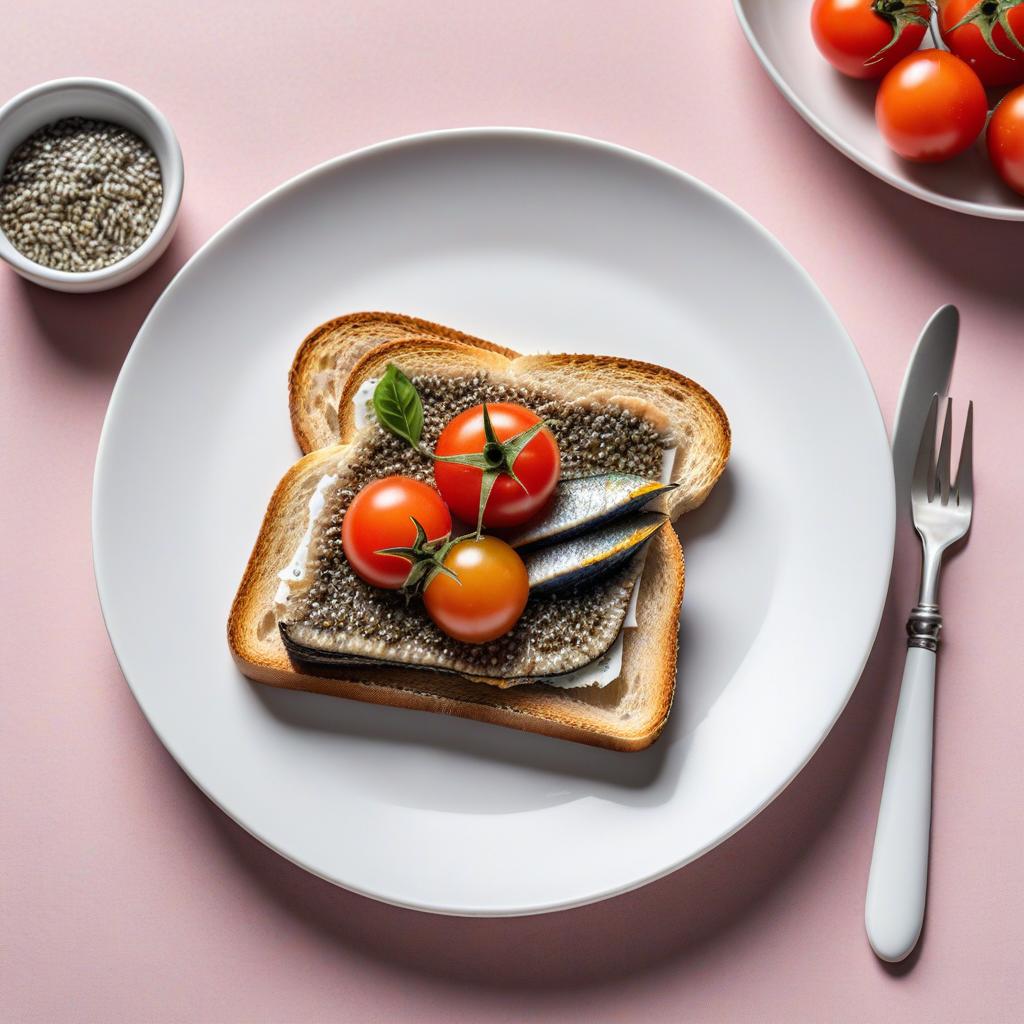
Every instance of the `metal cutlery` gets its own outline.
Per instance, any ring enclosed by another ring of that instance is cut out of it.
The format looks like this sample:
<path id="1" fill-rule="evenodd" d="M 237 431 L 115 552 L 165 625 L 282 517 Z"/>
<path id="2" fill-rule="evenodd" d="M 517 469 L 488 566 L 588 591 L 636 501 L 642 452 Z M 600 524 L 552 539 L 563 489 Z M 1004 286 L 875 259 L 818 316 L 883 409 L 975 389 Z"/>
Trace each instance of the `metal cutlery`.
<path id="1" fill-rule="evenodd" d="M 932 399 L 920 441 L 910 487 L 913 520 L 923 547 L 922 575 L 918 601 L 907 624 L 908 650 L 886 771 L 868 883 L 865 922 L 871 946 L 880 958 L 894 962 L 904 959 L 915 947 L 923 924 L 927 884 L 931 812 L 932 760 L 936 655 L 942 623 L 938 601 L 938 588 L 943 556 L 947 549 L 966 535 L 970 527 L 973 507 L 973 403 L 969 403 L 956 478 L 951 478 L 952 400 L 946 401 L 942 434 L 936 457 L 935 438 L 940 399 L 937 393 Z"/>
<path id="2" fill-rule="evenodd" d="M 960 317 L 956 306 L 948 304 L 937 309 L 924 327 L 911 355 L 898 397 L 893 433 L 892 447 L 896 492 L 897 516 L 910 513 L 910 484 L 923 427 L 933 396 L 947 394 L 957 347 Z"/>

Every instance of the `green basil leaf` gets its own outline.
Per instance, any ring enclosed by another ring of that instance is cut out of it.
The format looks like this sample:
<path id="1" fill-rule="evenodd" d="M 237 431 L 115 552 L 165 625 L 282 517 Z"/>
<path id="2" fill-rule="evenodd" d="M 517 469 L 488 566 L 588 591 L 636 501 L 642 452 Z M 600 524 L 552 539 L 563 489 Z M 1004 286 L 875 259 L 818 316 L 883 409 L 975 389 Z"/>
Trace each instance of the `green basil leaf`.
<path id="1" fill-rule="evenodd" d="M 415 387 L 406 375 L 393 364 L 389 364 L 385 373 L 374 390 L 373 403 L 377 419 L 380 425 L 392 433 L 406 440 L 414 447 L 418 447 L 422 435 L 423 421 L 422 403 Z"/>

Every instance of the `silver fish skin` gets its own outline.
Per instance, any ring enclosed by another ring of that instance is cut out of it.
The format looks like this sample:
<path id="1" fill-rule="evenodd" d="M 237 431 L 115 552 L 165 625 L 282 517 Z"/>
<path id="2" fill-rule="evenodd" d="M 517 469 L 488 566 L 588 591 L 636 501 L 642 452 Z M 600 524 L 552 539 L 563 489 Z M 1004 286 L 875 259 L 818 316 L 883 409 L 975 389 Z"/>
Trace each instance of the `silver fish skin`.
<path id="1" fill-rule="evenodd" d="M 677 486 L 631 474 L 614 473 L 562 480 L 556 489 L 551 502 L 539 517 L 503 537 L 522 554 L 542 546 L 566 540 L 639 509 L 655 498 Z"/>
<path id="2" fill-rule="evenodd" d="M 542 593 L 576 586 L 620 564 L 637 552 L 668 520 L 666 516 L 656 513 L 641 513 L 624 519 L 620 519 L 574 538 L 544 547 L 525 555 L 523 560 L 527 570 L 531 593 Z"/>

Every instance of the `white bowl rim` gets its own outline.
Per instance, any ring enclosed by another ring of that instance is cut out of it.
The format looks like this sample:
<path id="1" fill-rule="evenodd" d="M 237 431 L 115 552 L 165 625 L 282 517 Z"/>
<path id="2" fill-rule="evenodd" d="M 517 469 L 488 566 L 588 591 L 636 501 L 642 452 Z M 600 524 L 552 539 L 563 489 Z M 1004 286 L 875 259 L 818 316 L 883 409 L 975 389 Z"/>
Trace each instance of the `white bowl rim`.
<path id="1" fill-rule="evenodd" d="M 2 257 L 27 278 L 59 284 L 75 284 L 82 290 L 92 290 L 87 286 L 101 284 L 120 277 L 146 260 L 174 226 L 183 193 L 184 171 L 181 149 L 170 122 L 160 110 L 142 95 L 128 87 L 110 80 L 91 77 L 68 77 L 44 82 L 19 93 L 0 108 L 0 124 L 15 110 L 43 95 L 78 88 L 85 88 L 117 95 L 137 107 L 152 124 L 164 145 L 166 157 L 156 154 L 160 165 L 163 188 L 163 197 L 159 216 L 151 232 L 140 246 L 122 259 L 97 270 L 80 272 L 56 270 L 25 257 L 4 235 L 5 246 Z"/>
<path id="2" fill-rule="evenodd" d="M 784 79 L 761 45 L 746 15 L 746 0 L 733 0 L 734 9 L 746 39 L 776 87 L 803 119 L 833 146 L 862 168 L 901 191 L 931 204 L 963 214 L 1005 221 L 1024 221 L 1024 207 L 978 202 L 956 198 L 923 186 L 888 169 L 847 141 L 807 107 L 803 101 Z"/>

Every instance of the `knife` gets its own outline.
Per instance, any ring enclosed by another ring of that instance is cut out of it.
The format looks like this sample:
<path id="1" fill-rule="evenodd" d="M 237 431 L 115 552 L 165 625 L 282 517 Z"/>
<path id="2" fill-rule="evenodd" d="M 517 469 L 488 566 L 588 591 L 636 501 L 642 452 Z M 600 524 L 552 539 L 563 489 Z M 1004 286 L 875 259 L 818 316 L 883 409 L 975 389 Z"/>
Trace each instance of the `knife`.
<path id="1" fill-rule="evenodd" d="M 901 689 L 896 728 L 891 742 L 879 820 L 872 856 L 865 911 L 865 928 L 872 948 L 881 959 L 894 962 L 906 958 L 916 945 L 923 921 L 928 860 L 931 780 L 932 703 L 922 700 L 908 661 Z M 899 395 L 892 442 L 896 488 L 897 514 L 905 523 L 910 517 L 910 483 L 927 416 L 935 395 L 947 395 L 958 338 L 959 314 L 955 306 L 947 305 L 937 310 L 926 324 L 913 351 Z M 927 737 L 927 744 L 906 740 L 910 736 Z"/>
<path id="2" fill-rule="evenodd" d="M 935 312 L 924 327 L 911 355 L 898 398 L 894 425 L 892 446 L 896 487 L 896 516 L 905 516 L 910 514 L 910 482 L 924 424 L 934 394 L 945 397 L 948 391 L 957 344 L 960 317 L 956 306 L 944 305 Z"/>

